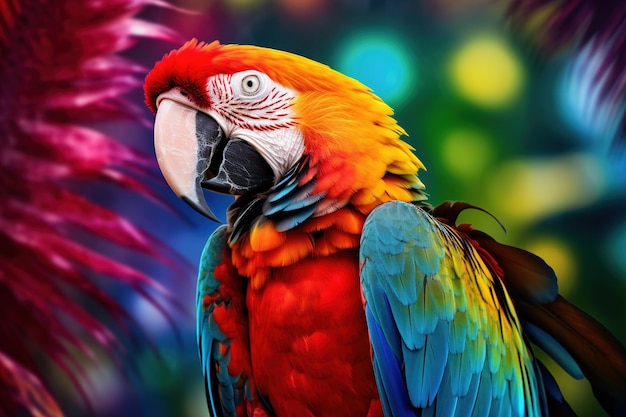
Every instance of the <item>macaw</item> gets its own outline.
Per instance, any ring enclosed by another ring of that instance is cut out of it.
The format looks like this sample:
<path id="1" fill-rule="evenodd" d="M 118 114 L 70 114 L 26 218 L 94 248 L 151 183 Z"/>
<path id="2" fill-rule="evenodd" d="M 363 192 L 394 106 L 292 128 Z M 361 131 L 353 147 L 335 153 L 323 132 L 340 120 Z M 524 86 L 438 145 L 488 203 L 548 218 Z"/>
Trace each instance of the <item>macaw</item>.
<path id="1" fill-rule="evenodd" d="M 417 172 L 424 167 L 409 145 L 400 138 L 406 133 L 392 117 L 392 109 L 363 84 L 322 64 L 291 53 L 254 46 L 199 42 L 194 39 L 163 57 L 148 74 L 144 85 L 147 106 L 155 113 L 154 140 L 159 167 L 173 191 L 199 212 L 217 221 L 206 202 L 202 189 L 236 196 L 227 213 L 227 221 L 210 236 L 201 256 L 197 292 L 197 337 L 211 416 L 368 416 L 527 416 L 574 415 L 552 376 L 534 354 L 537 345 L 574 377 L 588 377 L 600 402 L 611 416 L 626 416 L 626 349 L 607 329 L 559 295 L 555 273 L 542 259 L 523 250 L 505 245 L 468 225 L 455 223 L 460 212 L 475 206 L 460 202 L 447 202 L 431 208 Z"/>

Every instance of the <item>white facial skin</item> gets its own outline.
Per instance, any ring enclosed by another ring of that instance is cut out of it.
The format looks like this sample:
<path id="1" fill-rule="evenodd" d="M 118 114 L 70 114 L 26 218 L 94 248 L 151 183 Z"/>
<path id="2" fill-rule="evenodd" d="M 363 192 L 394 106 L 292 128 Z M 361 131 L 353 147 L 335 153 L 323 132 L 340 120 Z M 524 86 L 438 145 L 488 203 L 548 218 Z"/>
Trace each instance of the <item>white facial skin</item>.
<path id="1" fill-rule="evenodd" d="M 271 167 L 277 180 L 294 164 L 299 160 L 304 151 L 304 143 L 301 132 L 297 127 L 293 117 L 292 102 L 296 94 L 294 91 L 276 83 L 265 74 L 254 70 L 249 70 L 230 75 L 222 74 L 211 77 L 207 83 L 207 91 L 211 105 L 205 112 L 215 119 L 223 129 L 227 137 L 237 137 L 249 143 L 263 156 Z"/>

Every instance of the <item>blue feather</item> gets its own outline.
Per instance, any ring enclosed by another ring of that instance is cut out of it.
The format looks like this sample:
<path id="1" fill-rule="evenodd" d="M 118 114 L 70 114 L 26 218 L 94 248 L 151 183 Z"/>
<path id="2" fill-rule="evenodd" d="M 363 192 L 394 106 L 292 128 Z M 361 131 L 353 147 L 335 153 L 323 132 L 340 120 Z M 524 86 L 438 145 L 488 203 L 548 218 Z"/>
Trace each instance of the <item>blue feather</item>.
<path id="1" fill-rule="evenodd" d="M 446 322 L 440 321 L 434 331 L 430 334 L 426 334 L 426 342 L 423 348 L 416 351 L 411 350 L 405 347 L 403 350 L 405 363 L 405 375 L 410 397 L 414 406 L 424 408 L 432 404 L 440 386 L 448 356 L 448 346 L 449 328 Z"/>
<path id="2" fill-rule="evenodd" d="M 526 398 L 522 378 L 522 374 L 515 371 L 523 369 L 520 363 L 520 368 L 517 368 L 514 372 L 512 377 L 509 383 L 510 385 L 510 390 L 511 404 L 515 413 L 520 416 L 524 414 L 525 408 Z"/>
<path id="3" fill-rule="evenodd" d="M 393 319 L 393 317 L 387 296 L 378 288 L 371 292 L 369 299 L 368 307 L 382 330 L 383 333 L 388 344 L 397 358 L 401 357 L 403 343 L 397 330 L 397 326 Z"/>
<path id="4" fill-rule="evenodd" d="M 450 324 L 450 337 L 449 346 L 451 354 L 456 354 L 462 352 L 465 348 L 466 343 L 467 339 L 467 320 L 466 313 L 462 312 L 457 312 L 454 317 Z"/>
<path id="5" fill-rule="evenodd" d="M 421 290 L 415 304 L 415 308 L 411 310 L 415 314 L 411 318 L 411 322 L 413 325 L 413 330 L 419 334 L 429 334 L 433 332 L 439 321 L 439 312 L 431 307 L 428 293 L 430 282 L 432 280 L 426 279 L 427 282 Z"/>
<path id="6" fill-rule="evenodd" d="M 228 371 L 228 364 L 230 360 L 230 349 L 224 355 L 220 346 L 228 346 L 230 343 L 220 329 L 213 314 L 217 304 L 205 306 L 203 300 L 205 295 L 218 294 L 221 284 L 213 275 L 215 268 L 223 261 L 224 251 L 227 246 L 228 234 L 226 226 L 220 226 L 209 238 L 201 256 L 201 263 L 198 278 L 196 302 L 197 326 L 197 338 L 203 373 L 205 378 L 205 387 L 210 410 L 213 416 L 236 417 L 236 404 L 242 399 L 236 388 L 240 376 L 231 376 Z"/>
<path id="7" fill-rule="evenodd" d="M 275 199 L 273 194 L 270 195 L 265 202 L 263 208 L 263 214 L 268 217 L 270 217 L 282 211 L 293 211 L 316 203 L 324 197 L 325 193 L 315 194 L 312 193 L 315 183 L 309 183 L 302 187 L 297 187 L 297 183 L 293 184 L 290 184 L 288 188 L 284 190 L 280 190 L 279 194 L 281 195 L 281 199 Z"/>
<path id="8" fill-rule="evenodd" d="M 416 417 L 416 410 L 411 407 L 411 403 L 407 392 L 406 385 L 401 370 L 401 364 L 390 347 L 383 332 L 368 306 L 366 304 L 365 311 L 372 345 L 374 352 L 375 375 L 382 392 L 380 394 L 385 415 L 389 417 Z"/>
<path id="9" fill-rule="evenodd" d="M 534 343 L 549 355 L 559 365 L 574 378 L 581 379 L 584 377 L 583 373 L 578 364 L 565 348 L 553 337 L 548 333 L 528 320 L 522 322 L 524 329 L 532 342 Z"/>
<path id="10" fill-rule="evenodd" d="M 492 404 L 492 393 L 493 395 L 491 380 L 491 373 L 485 368 L 480 376 L 479 386 L 476 400 L 473 412 L 471 417 L 488 417 L 491 410 Z"/>
<path id="11" fill-rule="evenodd" d="M 385 286 L 388 292 L 392 292 L 403 306 L 407 306 L 416 302 L 421 286 L 416 280 L 406 281 L 404 270 L 404 263 L 399 259 L 392 258 L 378 263 L 383 267 L 381 273 L 388 277 L 387 285 Z"/>
<path id="12" fill-rule="evenodd" d="M 278 183 L 273 189 L 273 191 L 268 197 L 266 201 L 270 203 L 276 203 L 288 196 L 298 185 L 297 179 L 287 177 L 287 178 Z"/>
<path id="13" fill-rule="evenodd" d="M 293 212 L 289 212 L 288 216 L 281 218 L 274 219 L 274 225 L 276 230 L 280 232 L 284 232 L 294 228 L 306 220 L 311 217 L 315 210 L 316 206 L 314 205 Z"/>
<path id="14" fill-rule="evenodd" d="M 441 384 L 441 387 L 436 400 L 436 417 L 454 417 L 458 400 L 458 396 L 454 394 L 451 389 L 452 385 L 452 379 L 457 379 L 450 376 L 455 374 L 450 366 L 447 366 L 444 372 Z"/>
<path id="15" fill-rule="evenodd" d="M 421 323 L 419 321 L 421 315 L 417 313 L 417 307 L 413 305 L 406 306 L 397 299 L 394 294 L 387 293 L 389 303 L 396 326 L 404 342 L 409 348 L 414 350 L 422 348 L 425 342 L 425 333 L 420 331 L 415 331 L 416 327 L 421 327 Z"/>
<path id="16" fill-rule="evenodd" d="M 429 277 L 439 272 L 441 265 L 441 254 L 437 254 L 431 247 L 416 247 L 412 254 L 418 266 L 420 271 L 425 275 Z"/>
<path id="17" fill-rule="evenodd" d="M 462 372 L 461 366 L 463 357 L 463 353 L 450 354 L 448 357 L 446 372 L 450 373 L 449 374 L 448 378 L 450 386 L 450 392 L 453 396 L 458 397 L 465 394 L 467 390 L 466 386 L 470 385 L 464 381 L 470 376 Z"/>
<path id="18" fill-rule="evenodd" d="M 421 410 L 421 412 L 420 417 L 435 417 L 436 415 L 436 404 L 434 404 Z"/>
<path id="19" fill-rule="evenodd" d="M 324 197 L 324 194 L 316 194 L 300 199 L 294 200 L 282 210 L 284 211 L 296 211 L 304 208 L 311 207 L 316 207 L 318 202 Z"/>
<path id="20" fill-rule="evenodd" d="M 491 402 L 491 408 L 489 413 L 489 417 L 502 417 L 503 397 L 501 396 L 499 397 L 494 397 Z"/>
<path id="21" fill-rule="evenodd" d="M 472 414 L 476 401 L 476 396 L 478 391 L 480 379 L 480 373 L 476 373 L 471 375 L 469 379 L 470 383 L 468 389 L 467 394 L 459 398 L 456 410 L 455 417 L 468 417 Z"/>
<path id="22" fill-rule="evenodd" d="M 505 417 L 514 416 L 512 413 L 512 409 L 510 401 L 510 392 L 508 388 L 504 391 L 504 394 L 501 399 L 501 403 L 500 416 Z"/>
<path id="23" fill-rule="evenodd" d="M 304 157 L 301 161 L 293 166 L 285 175 L 283 179 L 274 186 L 263 200 L 262 215 L 274 222 L 276 229 L 280 232 L 284 232 L 294 228 L 312 216 L 318 204 L 324 197 L 327 193 L 323 192 L 314 194 L 315 182 L 311 179 L 305 182 L 305 177 L 310 174 L 310 169 L 308 157 Z"/>

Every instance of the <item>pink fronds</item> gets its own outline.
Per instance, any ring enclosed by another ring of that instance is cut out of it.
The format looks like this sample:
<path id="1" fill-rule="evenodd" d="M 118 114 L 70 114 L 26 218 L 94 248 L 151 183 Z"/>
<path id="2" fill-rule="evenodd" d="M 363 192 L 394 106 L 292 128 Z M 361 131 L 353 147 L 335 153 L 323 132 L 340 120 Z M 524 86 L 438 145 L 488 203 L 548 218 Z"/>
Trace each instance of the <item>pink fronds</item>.
<path id="1" fill-rule="evenodd" d="M 62 412 L 48 391 L 36 360 L 43 352 L 67 372 L 79 391 L 82 371 L 74 354 L 78 351 L 87 357 L 93 357 L 91 345 L 97 343 L 113 354 L 123 351 L 115 332 L 97 318 L 88 304 L 107 312 L 122 332 L 130 333 L 128 326 L 133 323 L 121 305 L 93 280 L 93 276 L 106 277 L 135 289 L 163 311 L 153 293 L 168 297 L 167 291 L 144 273 L 86 245 L 84 237 L 89 236 L 153 258 L 165 264 L 170 263 L 147 234 L 112 210 L 92 202 L 77 191 L 82 184 L 112 183 L 156 200 L 154 193 L 140 178 L 151 175 L 153 160 L 90 126 L 96 122 L 140 119 L 138 107 L 125 98 L 125 94 L 141 86 L 145 69 L 120 54 L 143 36 L 172 41 L 177 36 L 170 29 L 138 19 L 136 15 L 146 6 L 168 7 L 166 3 L 156 0 L 5 0 L 0 2 L 0 75 L 3 81 L 0 95 L 0 256 L 0 415 L 62 416 Z"/>
<path id="2" fill-rule="evenodd" d="M 49 395 L 36 376 L 5 355 L 0 352 L 0 383 L 3 387 L 0 390 L 0 402 L 3 406 L 0 409 L 0 416 L 11 416 L 18 415 L 18 410 L 25 410 L 31 415 L 35 417 L 60 417 L 64 416 L 55 400 Z"/>
<path id="3" fill-rule="evenodd" d="M 589 91 L 597 92 L 597 95 L 590 95 L 586 98 L 592 103 L 598 118 L 605 118 L 609 115 L 616 127 L 609 133 L 614 137 L 614 147 L 626 148 L 626 52 L 626 3 L 622 0 L 507 0 L 509 12 L 515 22 L 527 27 L 545 48 L 551 52 L 561 50 L 565 47 L 573 47 L 578 55 L 575 65 L 577 73 L 581 78 L 581 83 L 590 81 L 595 85 Z"/>

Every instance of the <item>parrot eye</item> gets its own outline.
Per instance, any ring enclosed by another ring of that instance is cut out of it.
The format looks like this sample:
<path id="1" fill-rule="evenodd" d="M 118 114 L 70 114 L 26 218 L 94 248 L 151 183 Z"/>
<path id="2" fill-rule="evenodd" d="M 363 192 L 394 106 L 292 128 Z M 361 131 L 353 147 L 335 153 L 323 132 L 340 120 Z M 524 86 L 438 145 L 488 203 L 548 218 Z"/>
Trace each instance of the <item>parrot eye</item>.
<path id="1" fill-rule="evenodd" d="M 260 98 L 267 94 L 270 91 L 272 83 L 268 76 L 261 72 L 253 70 L 248 70 L 233 74 L 232 79 L 233 92 L 237 96 L 245 100 L 255 100 Z"/>
<path id="2" fill-rule="evenodd" d="M 258 92 L 260 88 L 260 80 L 258 76 L 254 74 L 251 74 L 244 77 L 241 82 L 241 87 L 243 92 L 248 95 L 252 95 Z"/>

